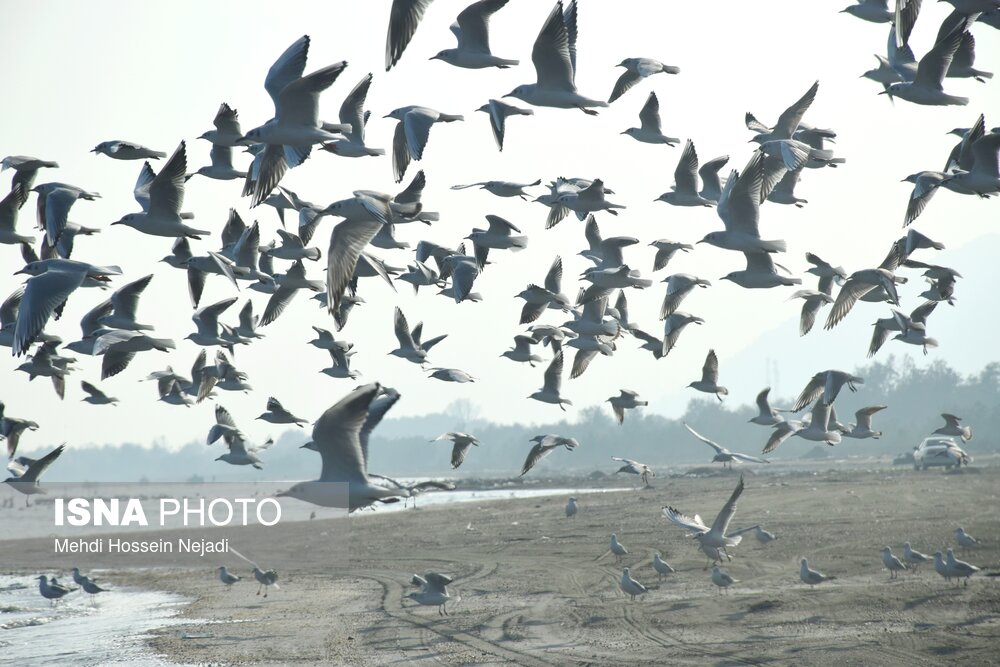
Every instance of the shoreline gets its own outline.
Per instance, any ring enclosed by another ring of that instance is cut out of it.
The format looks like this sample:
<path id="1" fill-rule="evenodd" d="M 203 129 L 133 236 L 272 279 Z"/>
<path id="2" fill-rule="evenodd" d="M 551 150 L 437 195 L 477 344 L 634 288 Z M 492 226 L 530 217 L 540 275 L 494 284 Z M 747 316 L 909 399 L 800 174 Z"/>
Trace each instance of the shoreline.
<path id="1" fill-rule="evenodd" d="M 110 583 L 181 595 L 188 601 L 169 625 L 149 631 L 145 640 L 150 652 L 176 664 L 259 665 L 384 665 L 406 660 L 426 664 L 650 664 L 798 662 L 812 664 L 934 664 L 944 660 L 987 665 L 1000 638 L 1000 580 L 975 576 L 967 587 L 951 588 L 930 569 L 892 581 L 881 568 L 879 548 L 908 540 L 927 554 L 951 542 L 955 524 L 982 538 L 986 546 L 964 557 L 986 570 L 1000 571 L 1000 552 L 995 533 L 1000 467 L 982 467 L 971 473 L 919 473 L 900 466 L 863 471 L 832 468 L 810 472 L 748 475 L 732 528 L 760 524 L 779 535 L 778 541 L 762 547 L 748 534 L 725 567 L 739 581 L 728 596 L 719 595 L 703 569 L 705 559 L 682 531 L 662 518 L 659 507 L 668 503 L 711 522 L 742 472 L 656 478 L 653 489 L 581 494 L 578 518 L 565 520 L 563 495 L 420 506 L 403 512 L 374 512 L 349 524 L 349 549 L 335 553 L 318 537 L 341 520 L 320 519 L 289 525 L 282 548 L 250 556 L 279 571 L 279 589 L 258 597 L 249 564 L 227 558 L 227 566 L 245 579 L 227 590 L 214 573 L 215 560 L 197 568 L 123 569 L 102 573 Z M 453 575 L 451 617 L 440 618 L 433 607 L 418 607 L 407 599 L 409 575 L 432 570 Z M 625 563 L 651 591 L 633 604 L 616 587 L 621 570 L 605 552 L 611 531 L 630 549 Z M 805 555 L 813 567 L 838 578 L 812 590 L 798 582 L 798 557 Z M 679 571 L 660 583 L 649 564 L 655 548 Z"/>

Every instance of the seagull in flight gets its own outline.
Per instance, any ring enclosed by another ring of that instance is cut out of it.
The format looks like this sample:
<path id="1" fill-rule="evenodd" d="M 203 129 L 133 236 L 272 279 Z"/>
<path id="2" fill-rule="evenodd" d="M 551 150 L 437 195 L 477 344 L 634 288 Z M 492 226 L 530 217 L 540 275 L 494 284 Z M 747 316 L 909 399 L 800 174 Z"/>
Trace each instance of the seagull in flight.
<path id="1" fill-rule="evenodd" d="M 724 466 L 728 463 L 731 469 L 733 461 L 741 461 L 767 464 L 771 462 L 761 458 L 732 451 L 699 434 L 686 423 L 684 423 L 685 428 L 698 439 L 713 448 L 717 452 L 713 458 L 713 462 L 722 462 Z"/>
<path id="2" fill-rule="evenodd" d="M 744 481 L 742 475 L 734 491 L 715 519 L 711 527 L 706 526 L 699 515 L 691 517 L 670 506 L 663 507 L 663 514 L 671 523 L 691 531 L 690 536 L 697 540 L 702 547 L 711 547 L 721 550 L 731 562 L 732 558 L 725 547 L 736 547 L 742 540 L 742 536 L 727 536 L 728 526 L 736 510 L 737 502 L 744 489 Z"/>
<path id="3" fill-rule="evenodd" d="M 575 82 L 576 69 L 577 7 L 576 0 L 570 0 L 564 11 L 562 0 L 558 0 L 549 15 L 533 46 L 532 59 L 536 72 L 536 83 L 520 85 L 504 97 L 514 97 L 532 105 L 562 108 L 577 108 L 589 115 L 598 114 L 590 107 L 608 107 L 608 102 L 588 98 L 578 93 Z"/>

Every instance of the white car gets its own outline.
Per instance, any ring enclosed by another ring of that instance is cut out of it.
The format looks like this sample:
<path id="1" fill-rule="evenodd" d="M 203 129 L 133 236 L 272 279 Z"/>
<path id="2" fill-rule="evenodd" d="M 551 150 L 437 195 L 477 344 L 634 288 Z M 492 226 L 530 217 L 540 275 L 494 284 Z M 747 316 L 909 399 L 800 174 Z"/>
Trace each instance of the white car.
<path id="1" fill-rule="evenodd" d="M 934 466 L 943 466 L 947 469 L 970 464 L 973 460 L 952 438 L 930 437 L 923 440 L 913 453 L 914 469 L 919 470 Z"/>

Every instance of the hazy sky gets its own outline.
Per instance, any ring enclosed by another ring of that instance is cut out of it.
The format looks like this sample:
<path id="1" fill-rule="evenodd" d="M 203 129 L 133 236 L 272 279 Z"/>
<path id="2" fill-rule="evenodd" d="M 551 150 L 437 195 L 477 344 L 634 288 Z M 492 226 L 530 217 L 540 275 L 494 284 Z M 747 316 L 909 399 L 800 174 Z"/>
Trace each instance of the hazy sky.
<path id="1" fill-rule="evenodd" d="M 395 122 L 381 117 L 400 105 L 419 104 L 466 116 L 466 122 L 434 126 L 423 160 L 410 165 L 406 182 L 421 168 L 427 172 L 425 208 L 442 213 L 439 224 L 399 226 L 397 236 L 414 246 L 423 238 L 453 247 L 491 212 L 509 219 L 531 238 L 526 252 L 491 252 L 492 264 L 475 285 L 485 301 L 460 304 L 401 282 L 396 293 L 378 279 L 361 282 L 366 305 L 355 310 L 342 337 L 356 344 L 353 368 L 403 392 L 396 414 L 433 412 L 464 396 L 494 421 L 537 421 L 560 416 L 558 408 L 524 398 L 542 385 L 542 370 L 499 358 L 522 328 L 517 323 L 522 301 L 511 297 L 531 282 L 540 283 L 555 254 L 564 257 L 564 293 L 575 295 L 577 275 L 590 264 L 575 254 L 584 247 L 583 225 L 571 217 L 547 232 L 543 206 L 449 186 L 479 180 L 548 181 L 558 176 L 601 177 L 627 208 L 617 217 L 597 216 L 603 235 L 633 235 L 643 242 L 626 253 L 626 262 L 658 281 L 671 272 L 690 272 L 714 282 L 681 306 L 708 322 L 686 330 L 675 353 L 657 362 L 631 338 L 620 339 L 614 358 L 596 358 L 582 378 L 564 381 L 563 392 L 579 408 L 604 400 L 624 386 L 638 391 L 656 413 L 677 414 L 696 393 L 683 387 L 698 378 L 708 348 L 716 348 L 732 403 L 748 403 L 767 380 L 767 358 L 778 363 L 783 391 L 794 392 L 815 371 L 863 363 L 874 318 L 888 316 L 888 307 L 862 304 L 832 333 L 818 328 L 802 340 L 797 335 L 798 302 L 787 302 L 791 289 L 747 291 L 718 278 L 745 265 L 742 255 L 702 245 L 653 276 L 651 240 L 695 241 L 722 224 L 713 209 L 680 209 L 653 200 L 669 188 L 681 149 L 641 144 L 619 133 L 638 124 L 637 114 L 651 89 L 660 99 L 664 133 L 694 141 L 702 161 L 728 153 L 731 168 L 742 169 L 753 151 L 742 118 L 748 109 L 769 124 L 818 78 L 821 87 L 805 121 L 837 130 L 836 152 L 848 161 L 839 169 L 807 170 L 796 193 L 810 202 L 802 209 L 767 203 L 760 218 L 763 237 L 788 239 L 790 251 L 779 260 L 801 276 L 809 250 L 852 271 L 876 265 L 899 235 L 910 185 L 899 180 L 917 170 L 941 168 L 955 140 L 945 132 L 1000 107 L 996 84 L 947 79 L 946 90 L 973 99 L 968 107 L 934 108 L 889 102 L 878 85 L 859 77 L 885 49 L 887 28 L 837 13 L 848 0 L 741 2 L 579 2 L 578 88 L 589 97 L 607 99 L 625 57 L 648 56 L 682 68 L 680 76 L 655 75 L 593 118 L 574 110 L 536 109 L 534 117 L 509 120 L 504 153 L 497 152 L 485 115 L 474 109 L 534 79 L 530 49 L 552 3 L 514 0 L 491 21 L 493 53 L 522 61 L 508 70 L 462 70 L 428 58 L 455 43 L 447 28 L 468 0 L 438 0 L 430 7 L 399 65 L 386 74 L 383 63 L 389 1 L 375 2 L 204 3 L 44 2 L 11 6 L 0 30 L 8 95 L 0 128 L 0 154 L 26 154 L 60 162 L 61 169 L 42 171 L 38 182 L 60 180 L 102 193 L 102 200 L 76 203 L 71 220 L 103 229 L 99 236 L 79 239 L 73 258 L 124 267 L 116 287 L 153 271 L 155 277 L 140 303 L 139 318 L 179 343 L 176 352 L 141 354 L 125 372 L 98 385 L 123 401 L 117 408 L 82 405 L 79 380 L 99 381 L 99 360 L 82 357 L 61 403 L 44 377 L 29 383 L 13 358 L 0 362 L 0 395 L 10 414 L 35 419 L 43 428 L 23 439 L 25 450 L 65 440 L 71 444 L 166 441 L 175 446 L 203 436 L 214 420 L 211 401 L 187 410 L 156 402 L 156 385 L 137 381 L 168 363 L 187 374 L 199 348 L 182 338 L 194 330 L 184 273 L 159 263 L 172 242 L 108 224 L 137 209 L 131 191 L 142 162 L 115 161 L 89 152 L 100 141 L 123 138 L 168 152 L 187 139 L 189 172 L 208 163 L 209 143 L 199 140 L 222 101 L 238 110 L 244 131 L 268 120 L 274 111 L 262 83 L 272 61 L 301 34 L 312 36 L 307 72 L 343 59 L 350 65 L 321 100 L 321 117 L 334 122 L 342 99 L 362 76 L 373 71 L 367 144 L 390 149 Z M 330 363 L 326 353 L 307 345 L 314 325 L 332 329 L 331 319 L 302 292 L 259 342 L 238 348 L 235 362 L 257 389 L 249 395 L 222 393 L 220 400 L 255 441 L 279 430 L 253 420 L 272 394 L 297 414 L 313 419 L 354 385 L 318 373 Z M 915 226 L 948 246 L 948 254 L 920 256 L 931 262 L 961 255 L 981 263 L 960 266 L 959 308 L 939 308 L 930 321 L 930 333 L 950 332 L 927 359 L 944 358 L 968 373 L 992 358 L 995 348 L 976 346 L 986 314 L 961 296 L 974 277 L 996 276 L 998 203 L 940 192 Z M 305 165 L 289 172 L 282 183 L 310 201 L 327 204 L 360 188 L 396 192 L 389 157 L 348 160 L 316 151 Z M 259 219 L 264 241 L 272 239 L 279 219 L 270 207 L 249 210 L 238 183 L 197 178 L 188 183 L 184 207 L 214 236 L 191 244 L 198 254 L 217 249 L 228 209 L 234 205 L 248 223 Z M 426 337 L 450 334 L 429 356 L 434 365 L 462 368 L 480 379 L 474 384 L 444 384 L 388 353 L 393 347 L 392 306 L 400 305 L 412 326 L 423 319 Z M 663 333 L 657 316 L 664 285 L 628 293 L 631 319 L 656 336 Z M 76 341 L 80 316 L 108 295 L 92 289 L 74 293 L 62 319 L 46 330 Z M 926 2 L 910 43 L 919 57 L 929 48 L 949 6 Z M 979 68 L 1000 68 L 997 30 L 977 24 Z M 18 285 L 19 251 L 9 246 L 1 248 L 0 297 Z M 261 314 L 267 297 L 244 288 L 223 320 L 232 323 L 247 296 Z M 202 305 L 236 294 L 222 278 L 210 277 Z M 902 308 L 915 308 L 922 282 L 913 271 Z M 374 251 L 400 268 L 413 260 L 410 251 Z M 34 197 L 21 212 L 19 231 L 28 234 L 34 219 Z M 325 251 L 332 222 L 327 221 L 313 239 Z M 542 321 L 558 324 L 565 320 L 551 310 Z M 325 261 L 306 267 L 319 280 Z M 904 346 L 890 342 L 882 353 L 901 353 Z M 987 116 L 987 129 L 1000 123 L 999 116 Z M 993 300 L 980 288 L 984 308 Z"/>

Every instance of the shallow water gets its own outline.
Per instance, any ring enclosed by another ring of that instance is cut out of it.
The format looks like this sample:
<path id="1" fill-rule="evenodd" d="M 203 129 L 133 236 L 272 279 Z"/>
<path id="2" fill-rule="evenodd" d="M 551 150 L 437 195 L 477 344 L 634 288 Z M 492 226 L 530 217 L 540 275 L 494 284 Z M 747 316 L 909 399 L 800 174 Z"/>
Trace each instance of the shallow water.
<path id="1" fill-rule="evenodd" d="M 89 666 L 108 665 L 127 665 L 139 667 L 176 667 L 176 663 L 171 663 L 153 654 L 146 644 L 145 637 L 150 630 L 189 621 L 176 618 L 188 600 L 180 596 L 161 592 L 121 588 L 97 596 L 93 602 L 81 591 L 70 593 L 54 605 L 40 596 L 34 575 L 14 576 L 0 575 L 0 663 L 29 667 L 59 665 Z M 447 504 L 559 495 L 566 496 L 626 490 L 553 488 L 541 489 L 502 488 L 486 490 L 425 493 L 417 498 L 418 507 L 424 508 Z M 292 503 L 291 520 L 306 520 L 314 509 L 322 519 L 324 509 L 303 503 Z M 358 512 L 353 516 L 362 517 L 376 513 L 402 511 L 407 508 L 401 503 L 382 505 L 373 512 Z M 54 573 L 63 584 L 75 586 L 69 574 Z"/>
<path id="2" fill-rule="evenodd" d="M 151 630 L 180 622 L 176 617 L 188 600 L 183 597 L 167 593 L 121 588 L 96 596 L 93 602 L 81 590 L 70 593 L 53 606 L 39 594 L 37 582 L 29 576 L 0 575 L 0 663 L 26 667 L 62 665 L 84 666 L 127 665 L 138 667 L 170 667 L 175 665 L 155 656 L 146 644 L 144 635 Z M 60 583 L 72 585 L 72 579 L 68 576 L 60 579 Z"/>

